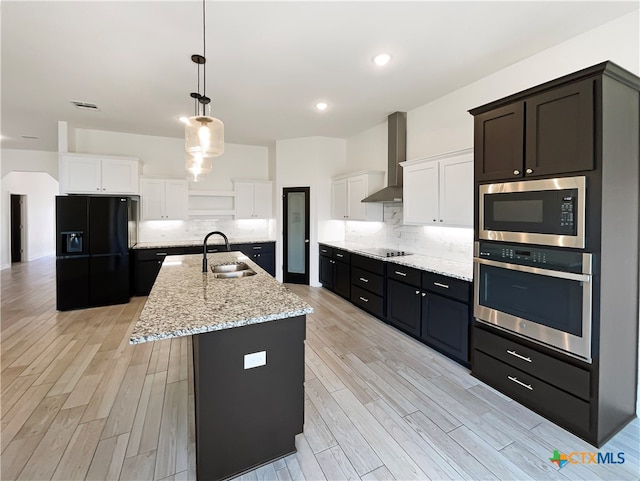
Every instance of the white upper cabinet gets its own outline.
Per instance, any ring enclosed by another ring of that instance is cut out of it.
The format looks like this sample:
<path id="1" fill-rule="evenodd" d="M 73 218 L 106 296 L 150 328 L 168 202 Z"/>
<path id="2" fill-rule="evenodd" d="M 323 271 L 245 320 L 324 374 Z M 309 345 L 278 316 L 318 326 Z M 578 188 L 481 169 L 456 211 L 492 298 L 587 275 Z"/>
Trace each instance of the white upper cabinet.
<path id="1" fill-rule="evenodd" d="M 332 218 L 339 220 L 383 221 L 383 205 L 380 203 L 362 203 L 361 200 L 383 188 L 384 176 L 384 172 L 376 171 L 366 171 L 332 178 Z"/>
<path id="2" fill-rule="evenodd" d="M 403 208 L 403 223 L 413 225 L 436 225 L 469 227 L 473 225 L 473 153 L 471 149 L 467 149 L 425 159 L 403 162 L 404 195 Z"/>
<path id="3" fill-rule="evenodd" d="M 272 181 L 235 180 L 234 182 L 235 200 L 235 219 L 268 219 L 273 217 L 272 200 Z"/>
<path id="4" fill-rule="evenodd" d="M 142 215 L 142 220 L 183 220 L 187 218 L 187 198 L 188 182 L 185 180 L 173 179 L 141 179 L 141 193 Z"/>
<path id="5" fill-rule="evenodd" d="M 60 155 L 60 180 L 62 193 L 111 194 L 138 194 L 139 174 L 139 161 L 134 158 L 129 158 L 67 153 Z"/>

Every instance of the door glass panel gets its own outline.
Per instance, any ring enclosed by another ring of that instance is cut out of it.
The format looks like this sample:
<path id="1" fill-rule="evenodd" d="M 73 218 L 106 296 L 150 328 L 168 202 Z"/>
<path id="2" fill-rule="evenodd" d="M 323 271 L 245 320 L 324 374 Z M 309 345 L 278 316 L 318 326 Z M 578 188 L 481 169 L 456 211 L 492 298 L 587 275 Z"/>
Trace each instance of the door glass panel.
<path id="1" fill-rule="evenodd" d="M 582 336 L 582 319 L 583 291 L 580 281 L 563 279 L 490 266 L 482 265 L 480 269 L 480 294 L 479 303 L 484 306 L 499 311 L 577 336 Z"/>
<path id="2" fill-rule="evenodd" d="M 305 193 L 299 192 L 289 192 L 287 195 L 287 204 L 288 208 L 287 217 L 288 226 L 287 237 L 287 262 L 288 272 L 301 274 L 305 274 L 305 228 L 307 220 L 305 217 Z"/>

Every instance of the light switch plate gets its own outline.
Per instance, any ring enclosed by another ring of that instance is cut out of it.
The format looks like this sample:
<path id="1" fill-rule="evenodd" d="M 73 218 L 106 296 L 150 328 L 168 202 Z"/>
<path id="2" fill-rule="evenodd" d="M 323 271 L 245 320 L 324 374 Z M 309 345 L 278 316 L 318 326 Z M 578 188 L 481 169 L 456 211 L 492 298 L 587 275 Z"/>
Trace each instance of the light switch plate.
<path id="1" fill-rule="evenodd" d="M 245 370 L 266 365 L 266 351 L 260 351 L 258 352 L 252 353 L 244 355 L 244 368 Z"/>

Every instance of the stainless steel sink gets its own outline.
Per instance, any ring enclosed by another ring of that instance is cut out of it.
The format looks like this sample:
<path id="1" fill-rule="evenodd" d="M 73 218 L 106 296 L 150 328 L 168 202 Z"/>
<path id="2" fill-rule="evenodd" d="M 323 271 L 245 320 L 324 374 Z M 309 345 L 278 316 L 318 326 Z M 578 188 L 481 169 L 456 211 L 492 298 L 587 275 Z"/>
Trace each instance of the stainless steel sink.
<path id="1" fill-rule="evenodd" d="M 211 266 L 211 271 L 214 273 L 223 273 L 240 271 L 249 270 L 249 266 L 243 262 L 239 262 L 235 263 L 225 264 Z"/>
<path id="2" fill-rule="evenodd" d="M 238 271 L 232 272 L 225 272 L 213 273 L 214 278 L 226 279 L 233 278 L 239 278 L 251 276 L 255 275 L 257 273 L 254 271 L 249 269 L 249 270 Z"/>
<path id="3" fill-rule="evenodd" d="M 211 270 L 213 274 L 213 277 L 218 278 L 224 279 L 229 278 L 238 278 L 252 276 L 256 274 L 247 264 L 242 262 L 237 263 L 217 265 L 211 266 Z"/>

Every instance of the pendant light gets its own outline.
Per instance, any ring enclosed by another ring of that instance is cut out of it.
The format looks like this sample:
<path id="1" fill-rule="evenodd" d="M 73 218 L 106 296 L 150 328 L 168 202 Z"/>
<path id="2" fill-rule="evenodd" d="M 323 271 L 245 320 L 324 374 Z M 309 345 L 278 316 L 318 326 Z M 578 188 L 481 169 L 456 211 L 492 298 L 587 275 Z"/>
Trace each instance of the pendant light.
<path id="1" fill-rule="evenodd" d="M 195 109 L 194 115 L 185 120 L 185 147 L 187 154 L 186 167 L 189 172 L 196 177 L 211 171 L 211 162 L 210 158 L 219 156 L 224 153 L 224 124 L 219 120 L 210 116 L 210 98 L 206 96 L 206 21 L 205 0 L 203 0 L 203 55 L 195 54 L 191 56 L 191 60 L 198 65 L 198 91 L 189 95 L 194 99 Z M 200 66 L 202 66 L 203 74 L 203 93 L 200 95 Z"/>

